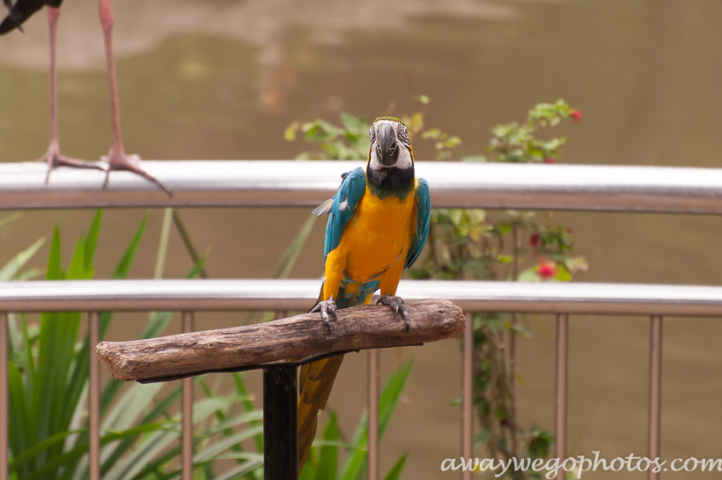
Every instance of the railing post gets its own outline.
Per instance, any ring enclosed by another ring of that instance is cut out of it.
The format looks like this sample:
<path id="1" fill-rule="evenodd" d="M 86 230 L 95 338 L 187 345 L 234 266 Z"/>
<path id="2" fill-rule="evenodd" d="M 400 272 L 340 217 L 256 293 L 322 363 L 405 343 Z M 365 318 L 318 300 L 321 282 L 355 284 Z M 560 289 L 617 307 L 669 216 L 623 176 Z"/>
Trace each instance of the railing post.
<path id="1" fill-rule="evenodd" d="M 0 480 L 8 480 L 8 464 L 9 444 L 8 405 L 9 399 L 8 395 L 9 391 L 8 378 L 8 316 L 7 312 L 0 312 Z"/>
<path id="2" fill-rule="evenodd" d="M 463 338 L 462 383 L 462 413 L 461 417 L 462 437 L 462 457 L 468 461 L 472 458 L 473 452 L 473 348 L 474 344 L 473 340 L 474 334 L 473 317 L 473 313 L 466 312 L 466 324 Z M 462 480 L 471 480 L 473 471 L 467 469 L 462 469 Z"/>
<path id="3" fill-rule="evenodd" d="M 568 314 L 558 314 L 557 319 L 556 369 L 555 378 L 556 378 L 555 407 L 555 456 L 560 462 L 564 461 L 566 456 L 567 412 L 567 390 L 568 358 Z M 557 476 L 557 480 L 564 480 L 566 472 L 560 467 Z"/>
<path id="4" fill-rule="evenodd" d="M 186 378 L 182 380 L 182 404 L 181 409 L 182 435 L 181 439 L 182 445 L 182 480 L 192 480 L 193 470 L 193 378 Z M 182 316 L 182 329 L 183 333 L 188 333 L 193 331 L 193 311 L 183 311 Z"/>
<path id="5" fill-rule="evenodd" d="M 93 311 L 88 314 L 89 348 L 89 476 L 90 480 L 100 480 L 100 382 L 99 361 L 95 353 L 95 346 L 100 342 L 99 321 L 99 315 L 97 311 Z"/>
<path id="6" fill-rule="evenodd" d="M 368 350 L 368 410 L 369 414 L 368 419 L 368 480 L 379 480 L 379 389 L 380 351 L 376 349 Z"/>
<path id="7" fill-rule="evenodd" d="M 295 365 L 290 366 L 268 367 L 263 369 L 264 467 L 264 480 L 297 480 L 298 476 L 297 415 L 297 370 Z"/>
<path id="8" fill-rule="evenodd" d="M 661 388 L 662 348 L 662 316 L 656 315 L 651 317 L 650 354 L 650 377 L 649 410 L 649 437 L 648 458 L 652 461 L 660 456 L 660 442 L 661 432 L 660 428 L 661 416 Z M 655 472 L 650 468 L 648 472 L 648 480 L 659 480 L 659 472 Z"/>

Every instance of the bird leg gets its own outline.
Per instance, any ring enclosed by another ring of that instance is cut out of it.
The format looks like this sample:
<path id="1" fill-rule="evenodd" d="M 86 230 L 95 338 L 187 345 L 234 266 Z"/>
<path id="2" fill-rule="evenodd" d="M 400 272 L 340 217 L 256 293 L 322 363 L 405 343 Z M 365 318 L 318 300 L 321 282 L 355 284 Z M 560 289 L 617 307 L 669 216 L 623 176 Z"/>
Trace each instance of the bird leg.
<path id="1" fill-rule="evenodd" d="M 401 313 L 405 326 L 405 330 L 407 334 L 410 330 L 411 318 L 404 304 L 404 300 L 400 297 L 392 295 L 383 295 L 378 299 L 377 305 L 380 304 L 386 305 L 390 307 L 394 310 L 394 319 Z"/>
<path id="2" fill-rule="evenodd" d="M 127 155 L 124 150 L 121 136 L 118 103 L 117 81 L 112 40 L 112 29 L 114 21 L 114 13 L 112 9 L 112 0 L 100 0 L 99 13 L 104 35 L 110 94 L 110 100 L 112 131 L 112 141 L 109 155 L 101 157 L 102 161 L 107 162 L 108 166 L 103 188 L 106 188 L 111 170 L 126 170 L 137 174 L 161 188 L 167 195 L 172 196 L 171 192 L 158 180 L 149 174 L 140 167 L 140 158 L 137 154 Z"/>
<path id="3" fill-rule="evenodd" d="M 48 6 L 48 19 L 50 35 L 50 80 L 51 100 L 50 105 L 51 123 L 49 147 L 45 155 L 37 161 L 47 162 L 47 172 L 45 182 L 47 184 L 49 180 L 51 170 L 57 166 L 67 166 L 71 167 L 104 170 L 102 167 L 60 154 L 58 138 L 57 117 L 57 86 L 56 55 L 56 40 L 57 24 L 60 13 L 59 8 Z"/>
<path id="4" fill-rule="evenodd" d="M 337 306 L 332 296 L 330 299 L 325 301 L 321 301 L 310 310 L 309 313 L 316 313 L 320 312 L 323 320 L 329 332 L 331 331 L 330 319 L 337 320 L 336 312 Z"/>

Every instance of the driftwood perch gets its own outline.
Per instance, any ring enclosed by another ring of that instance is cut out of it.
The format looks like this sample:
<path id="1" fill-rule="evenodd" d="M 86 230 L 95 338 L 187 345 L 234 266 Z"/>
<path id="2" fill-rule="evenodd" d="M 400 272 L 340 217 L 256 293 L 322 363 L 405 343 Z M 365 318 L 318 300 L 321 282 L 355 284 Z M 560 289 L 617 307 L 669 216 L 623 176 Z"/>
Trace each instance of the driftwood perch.
<path id="1" fill-rule="evenodd" d="M 461 308 L 445 300 L 430 300 L 406 305 L 412 320 L 410 333 L 406 333 L 403 321 L 400 316 L 395 318 L 391 309 L 385 306 L 362 306 L 339 310 L 329 332 L 319 314 L 305 314 L 265 323 L 225 329 L 202 331 L 128 342 L 101 342 L 96 347 L 96 354 L 116 379 L 126 381 L 152 382 L 213 372 L 239 370 L 276 363 L 355 350 L 416 345 L 460 336 L 464 329 L 465 318 Z"/>

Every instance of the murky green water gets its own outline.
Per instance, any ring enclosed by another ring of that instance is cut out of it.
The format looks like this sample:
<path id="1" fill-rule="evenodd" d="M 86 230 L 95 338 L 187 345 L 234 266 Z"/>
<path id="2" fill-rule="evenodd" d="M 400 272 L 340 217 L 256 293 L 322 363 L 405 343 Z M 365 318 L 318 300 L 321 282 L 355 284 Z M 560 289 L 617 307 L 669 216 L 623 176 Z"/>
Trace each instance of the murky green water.
<path id="1" fill-rule="evenodd" d="M 333 121 L 339 109 L 372 117 L 391 109 L 398 114 L 416 109 L 411 96 L 423 92 L 432 98 L 429 121 L 464 138 L 458 154 L 477 154 L 486 147 L 490 126 L 522 117 L 530 105 L 563 97 L 584 114 L 583 122 L 562 127 L 569 140 L 563 163 L 675 165 L 717 167 L 722 161 L 722 4 L 714 0 L 591 1 L 419 2 L 294 3 L 290 2 L 127 2 L 117 2 L 121 118 L 127 150 L 152 159 L 272 159 L 293 157 L 306 146 L 283 141 L 282 131 L 292 120 L 322 117 Z M 580 454 L 600 450 L 605 457 L 646 453 L 648 319 L 582 317 L 571 320 L 569 453 Z M 558 215 L 575 229 L 577 249 L 587 257 L 592 268 L 578 280 L 720 285 L 719 220 L 715 217 L 578 213 Z M 666 458 L 717 456 L 722 416 L 717 408 L 722 390 L 722 327 L 716 319 L 665 321 L 662 452 Z M 385 469 L 404 451 L 411 451 L 405 478 L 457 478 L 438 471 L 442 458 L 458 455 L 459 425 L 457 408 L 448 406 L 460 387 L 459 344 L 448 342 L 403 352 L 417 359 L 408 390 L 383 447 Z M 65 154 L 94 160 L 106 152 L 110 141 L 106 79 L 95 2 L 66 2 L 60 28 L 60 137 Z M 37 158 L 46 150 L 48 105 L 44 16 L 29 22 L 26 34 L 0 38 L 0 160 L 15 161 Z M 308 212 L 288 209 L 220 209 L 182 211 L 198 248 L 213 247 L 207 266 L 212 277 L 265 277 Z M 531 320 L 536 338 L 521 343 L 520 368 L 527 382 L 519 389 L 521 422 L 553 427 L 553 323 L 547 318 Z M 72 239 L 84 230 L 92 212 L 24 212 L 22 219 L 0 231 L 0 262 L 41 236 L 49 237 L 54 221 L 62 227 L 69 255 Z M 99 248 L 98 275 L 106 278 L 144 211 L 107 211 Z M 363 404 L 364 356 L 353 355 L 346 361 L 330 405 L 342 411 L 342 424 L 351 429 Z M 319 223 L 292 275 L 304 278 L 322 275 L 322 227 Z M 155 212 L 132 276 L 151 277 L 162 212 Z M 179 240 L 172 239 L 167 276 L 181 277 L 191 267 Z M 208 315 L 198 323 L 207 329 L 234 324 L 239 320 L 228 315 Z M 117 325 L 116 338 L 132 337 L 136 324 Z M 713 474 L 669 474 L 665 478 L 718 478 Z M 420 159 L 432 156 L 429 146 L 414 145 Z M 394 365 L 397 354 L 385 352 L 385 366 Z M 587 473 L 584 478 L 611 478 L 613 474 Z M 613 478 L 644 478 L 639 474 L 615 474 Z"/>

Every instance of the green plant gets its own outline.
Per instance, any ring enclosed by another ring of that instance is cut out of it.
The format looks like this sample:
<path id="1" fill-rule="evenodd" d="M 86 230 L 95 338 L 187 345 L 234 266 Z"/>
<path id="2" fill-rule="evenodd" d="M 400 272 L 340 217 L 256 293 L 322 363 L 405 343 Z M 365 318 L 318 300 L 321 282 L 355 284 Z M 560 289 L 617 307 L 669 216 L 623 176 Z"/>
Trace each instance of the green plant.
<path id="1" fill-rule="evenodd" d="M 571 228 L 555 223 L 551 211 L 540 216 L 533 212 L 508 211 L 492 213 L 479 209 L 435 209 L 432 213 L 432 223 L 427 246 L 427 256 L 411 273 L 411 277 L 425 279 L 471 279 L 529 281 L 569 281 L 577 271 L 588 269 L 585 259 L 574 252 Z M 516 423 L 515 384 L 521 379 L 516 370 L 516 336 L 530 337 L 530 332 L 517 316 L 486 312 L 474 314 L 475 345 L 474 374 L 475 407 L 482 429 L 476 437 L 477 444 L 484 444 L 494 459 L 547 457 L 553 438 L 550 433 L 534 427 L 524 429 Z M 557 126 L 565 119 L 581 120 L 581 114 L 562 100 L 552 103 L 540 103 L 529 111 L 526 121 L 498 125 L 492 129 L 490 145 L 485 154 L 461 157 L 458 161 L 473 162 L 536 163 L 553 163 L 559 158 L 566 141 L 565 137 L 540 138 L 544 129 Z M 365 134 L 369 127 L 364 119 L 343 113 L 341 127 L 322 120 L 293 124 L 286 130 L 286 139 L 293 140 L 299 130 L 307 141 L 320 143 L 321 152 L 301 154 L 300 158 L 347 159 L 365 160 L 368 152 L 368 143 Z M 426 125 L 428 97 L 421 95 L 416 98 L 423 106 L 421 111 L 401 117 L 411 133 L 415 147 L 422 142 L 430 143 L 438 161 L 455 161 L 455 149 L 463 142 L 459 137 Z M 512 472 L 509 478 L 526 478 L 527 472 Z"/>
<path id="2" fill-rule="evenodd" d="M 367 469 L 368 421 L 366 412 L 362 417 L 351 441 L 347 444 L 343 442 L 343 436 L 338 426 L 337 418 L 335 412 L 331 414 L 324 428 L 321 441 L 316 441 L 312 448 L 310 456 L 300 476 L 300 480 L 329 480 L 333 479 L 348 480 L 359 480 L 366 477 Z M 392 416 L 399 401 L 412 367 L 412 361 L 406 361 L 400 366 L 399 370 L 392 373 L 389 377 L 379 399 L 379 437 L 383 438 Z M 394 465 L 385 476 L 385 480 L 397 480 L 402 472 L 407 456 L 403 455 Z M 339 456 L 340 450 L 347 450 L 348 454 L 346 460 L 342 466 L 339 462 Z"/>
<path id="3" fill-rule="evenodd" d="M 87 455 L 88 443 L 85 404 L 88 382 L 88 335 L 79 336 L 82 318 L 79 312 L 42 313 L 39 322 L 34 322 L 22 315 L 11 319 L 9 380 L 11 417 L 10 434 L 11 458 L 9 467 L 12 479 L 87 479 Z M 104 479 L 153 479 L 180 478 L 172 461 L 179 453 L 179 417 L 168 412 L 181 395 L 179 386 L 161 394 L 162 384 L 143 385 L 135 384 L 123 389 L 121 382 L 110 380 L 101 393 L 101 410 L 103 417 L 101 428 L 101 471 Z M 234 458 L 240 466 L 232 471 L 255 470 L 263 463 L 258 454 L 225 453 L 233 446 L 260 433 L 259 419 L 262 412 L 252 410 L 223 421 L 211 417 L 247 400 L 247 395 L 237 390 L 224 397 L 207 390 L 207 397 L 194 404 L 195 443 L 207 447 L 195 455 L 196 467 L 209 473 L 202 478 L 217 478 L 208 467 L 220 458 Z M 88 279 L 93 276 L 93 259 L 99 234 L 102 213 L 98 211 L 86 236 L 80 238 L 66 270 L 61 267 L 59 228 L 54 230 L 45 278 L 50 280 Z M 125 278 L 144 234 L 146 222 L 144 218 L 118 264 L 113 278 Z M 153 315 L 141 338 L 159 335 L 171 319 L 171 312 L 159 312 Z M 34 246 L 11 261 L 13 277 L 19 274 L 19 268 L 33 251 Z M 108 329 L 112 313 L 103 313 L 100 318 L 101 336 Z M 187 276 L 196 276 L 204 260 L 202 256 Z"/>

